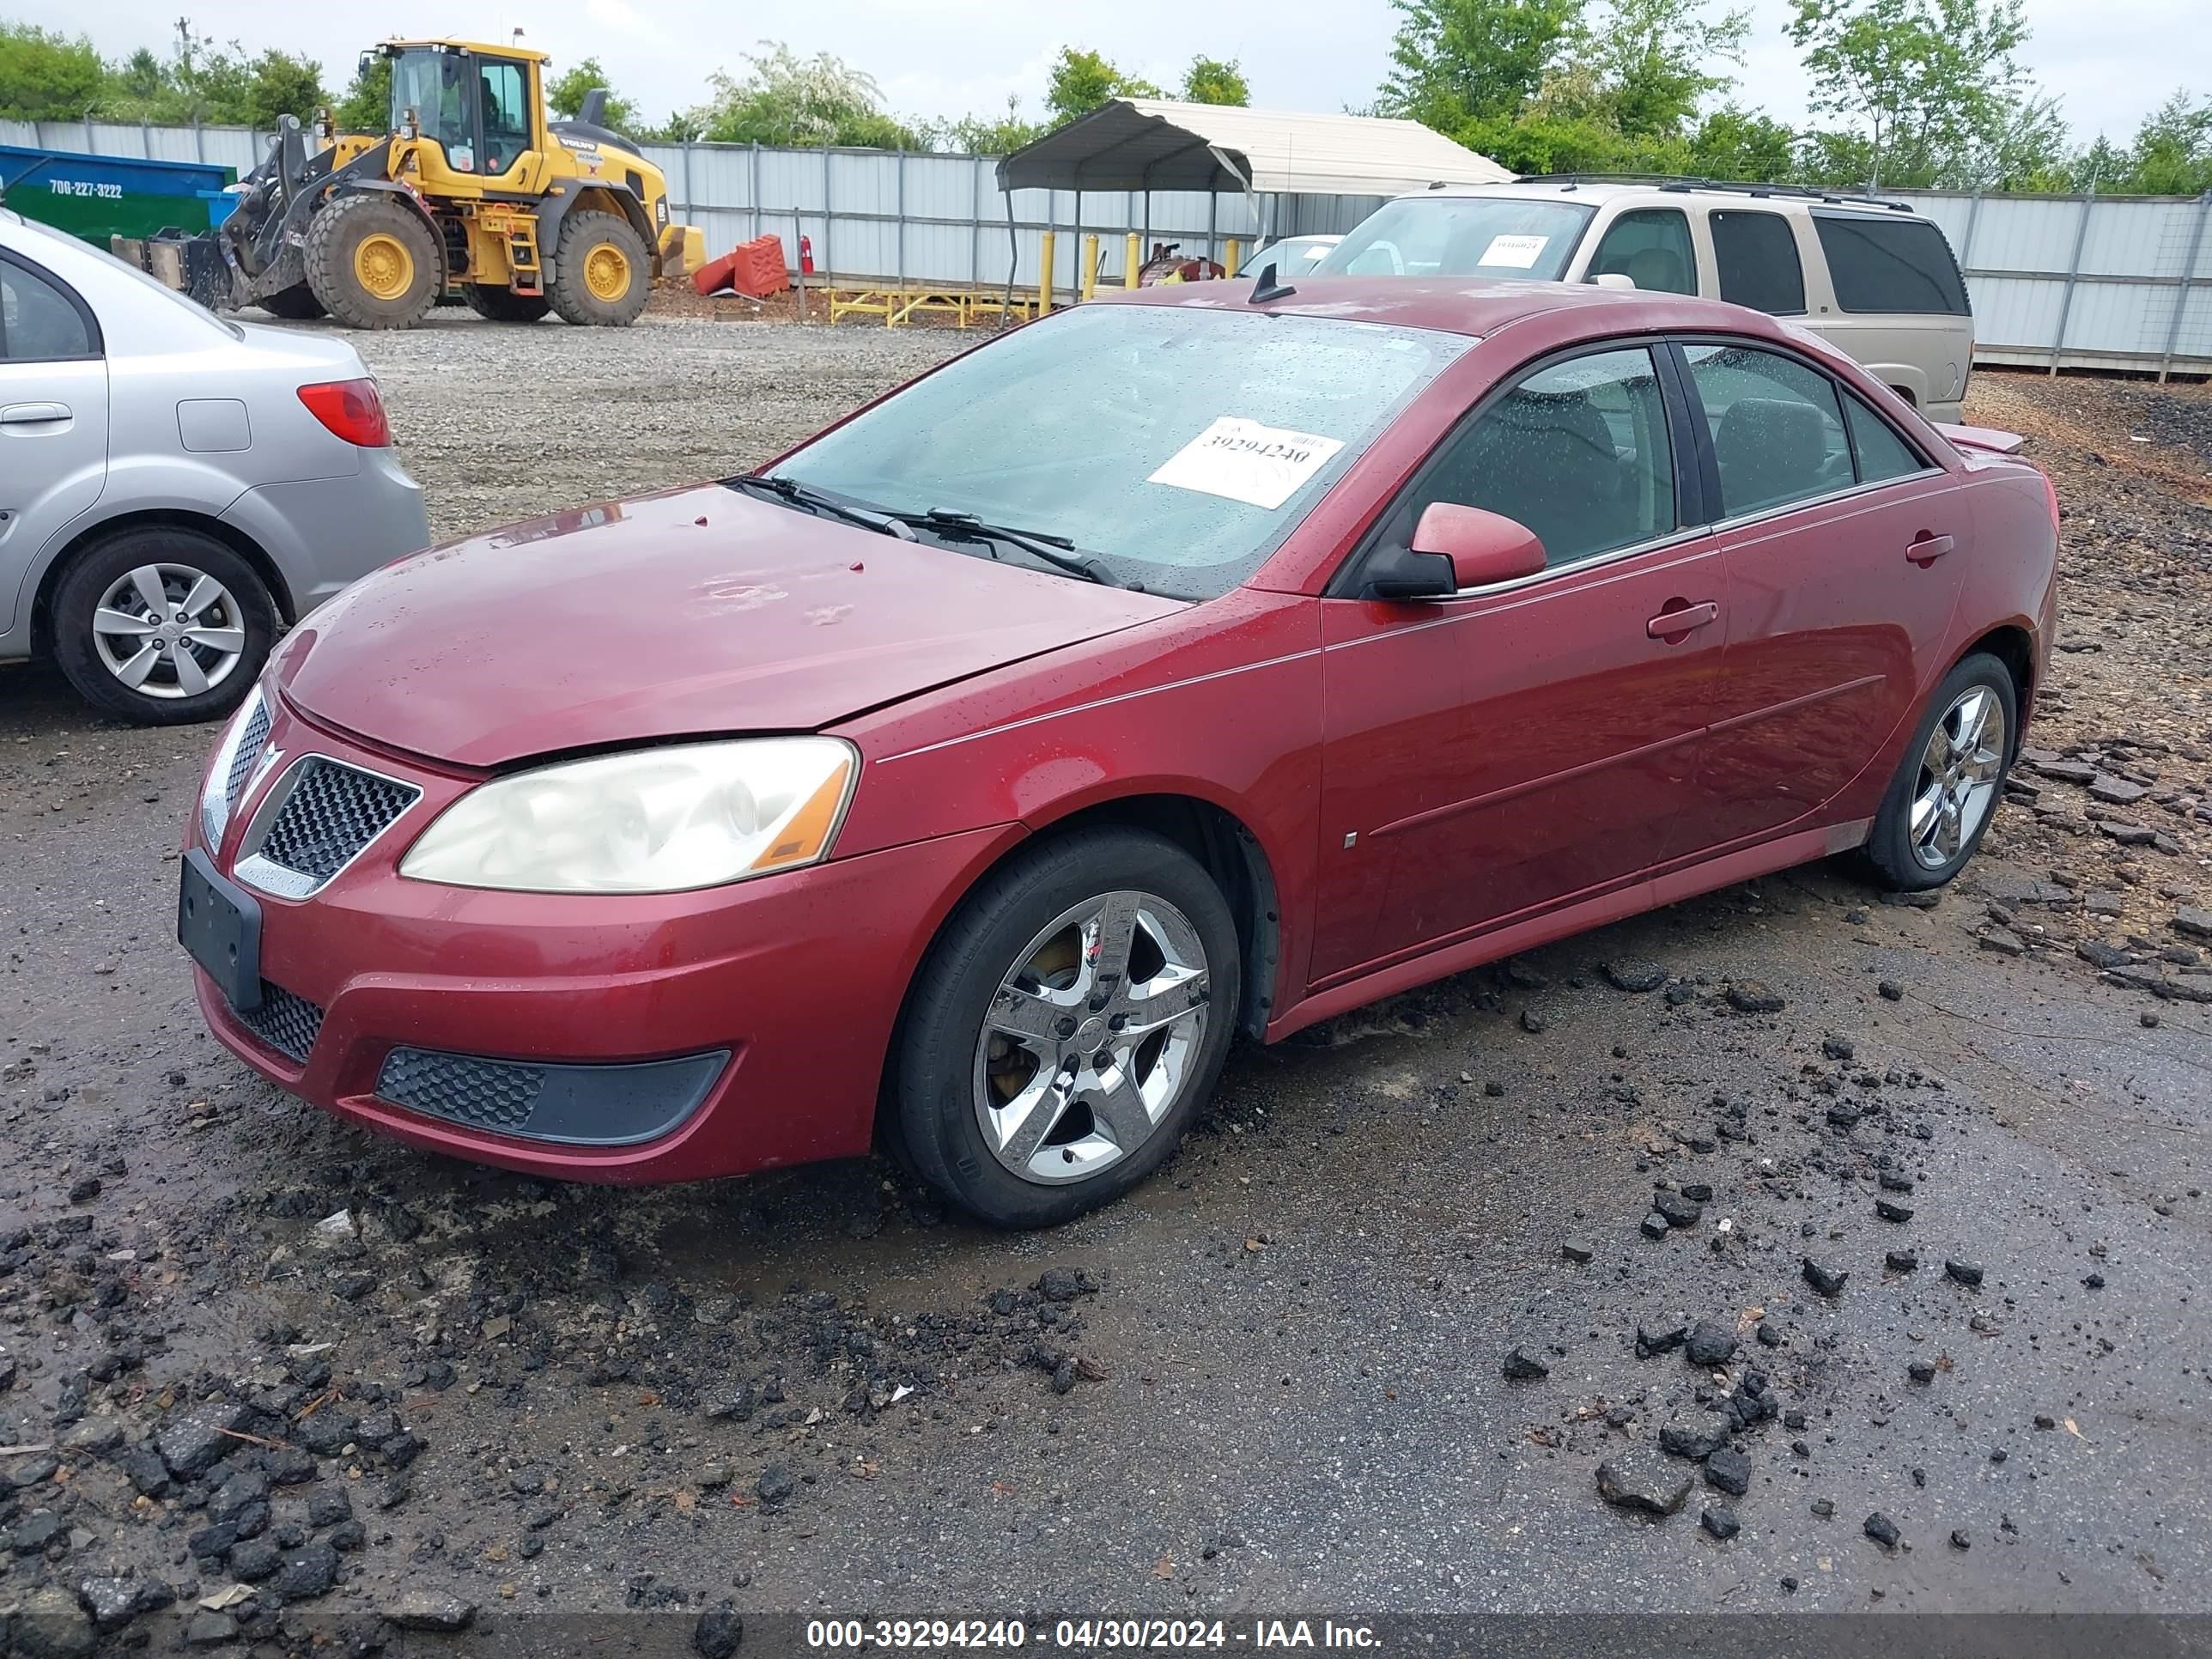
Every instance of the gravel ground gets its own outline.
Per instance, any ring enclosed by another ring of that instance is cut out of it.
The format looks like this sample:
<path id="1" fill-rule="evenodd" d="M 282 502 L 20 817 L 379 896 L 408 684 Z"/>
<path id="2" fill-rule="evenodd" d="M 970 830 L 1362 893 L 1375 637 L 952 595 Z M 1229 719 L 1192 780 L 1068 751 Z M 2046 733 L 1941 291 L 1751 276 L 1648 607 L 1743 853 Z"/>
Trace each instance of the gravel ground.
<path id="1" fill-rule="evenodd" d="M 1410 1613 L 1698 1612 L 2204 1613 L 2210 1610 L 2206 1170 L 2212 1019 L 2185 916 L 2211 894 L 2212 401 L 2200 390 L 1984 375 L 1971 413 L 2030 433 L 2069 504 L 2063 653 L 2029 766 L 1971 875 L 1929 908 L 1887 904 L 1827 865 L 1741 886 L 1359 1012 L 1275 1051 L 1242 1051 L 1182 1152 L 1146 1190 L 1060 1232 L 1006 1237 L 967 1228 L 872 1160 L 649 1193 L 563 1188 L 435 1159 L 350 1131 L 252 1079 L 201 1032 L 171 928 L 177 822 L 192 797 L 204 738 L 100 726 L 46 673 L 10 675 L 0 706 L 5 1002 L 0 1040 L 0 1610 L 19 1652 L 219 1651 L 728 1652 L 794 1650 L 798 1615 L 1229 1618 Z M 499 330 L 442 316 L 424 331 L 362 339 L 444 532 L 743 466 L 961 343 L 959 336 L 656 320 L 622 335 Z"/>

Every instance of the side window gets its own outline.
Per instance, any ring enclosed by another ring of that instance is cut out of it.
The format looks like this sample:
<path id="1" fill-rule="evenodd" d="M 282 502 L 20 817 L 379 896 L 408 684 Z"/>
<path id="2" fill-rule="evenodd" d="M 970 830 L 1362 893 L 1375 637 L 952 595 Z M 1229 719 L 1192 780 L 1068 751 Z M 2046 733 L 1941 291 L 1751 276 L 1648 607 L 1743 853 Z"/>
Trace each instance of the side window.
<path id="1" fill-rule="evenodd" d="M 1970 307 L 1955 259 L 1940 229 L 1930 222 L 1908 217 L 1876 216 L 1864 212 L 1815 211 L 1814 221 L 1840 308 L 1844 312 L 1967 315 Z"/>
<path id="2" fill-rule="evenodd" d="M 1408 493 L 1393 517 L 1391 535 L 1408 539 L 1422 510 L 1437 500 L 1478 507 L 1510 517 L 1531 529 L 1543 541 L 1548 566 L 1556 568 L 1666 535 L 1677 527 L 1672 461 L 1662 398 L 1648 349 L 1607 350 L 1554 364 L 1532 374 L 1448 439 L 1436 462 Z"/>
<path id="3" fill-rule="evenodd" d="M 531 144 L 530 122 L 525 100 L 526 76 L 521 64 L 486 59 L 480 64 L 479 85 L 483 150 L 482 171 L 488 174 L 503 173 Z"/>
<path id="4" fill-rule="evenodd" d="M 49 361 L 98 356 L 97 343 L 82 313 L 65 291 L 47 278 L 11 261 L 0 261 L 0 356 L 9 361 Z"/>
<path id="5" fill-rule="evenodd" d="M 1826 375 L 1795 360 L 1755 348 L 1703 343 L 1685 346 L 1692 380 L 1711 434 L 1720 477 L 1723 517 L 1735 518 L 1847 488 L 1856 480 L 1836 386 Z"/>
<path id="6" fill-rule="evenodd" d="M 1928 464 L 1900 439 L 1889 424 L 1855 396 L 1845 393 L 1844 406 L 1856 459 L 1858 482 L 1873 483 L 1911 475 L 1925 470 Z"/>
<path id="7" fill-rule="evenodd" d="M 1623 214 L 1608 228 L 1588 270 L 1589 275 L 1616 274 L 1628 276 L 1638 289 L 1691 295 L 1698 293 L 1695 260 L 1686 214 L 1678 209 L 1637 210 Z"/>
<path id="8" fill-rule="evenodd" d="M 1793 232 L 1786 218 L 1771 212 L 1715 210 L 1709 217 L 1720 298 L 1776 315 L 1801 314 L 1806 310 L 1802 270 Z"/>

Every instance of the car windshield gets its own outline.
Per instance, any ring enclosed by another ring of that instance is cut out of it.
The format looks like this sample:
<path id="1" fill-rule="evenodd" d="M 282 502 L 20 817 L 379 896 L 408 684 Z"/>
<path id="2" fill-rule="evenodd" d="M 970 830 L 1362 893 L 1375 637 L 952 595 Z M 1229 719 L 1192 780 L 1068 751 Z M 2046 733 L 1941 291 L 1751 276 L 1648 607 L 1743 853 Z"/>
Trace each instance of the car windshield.
<path id="1" fill-rule="evenodd" d="M 817 440 L 774 469 L 774 474 L 880 511 L 917 514 L 936 510 L 1064 539 L 1075 551 L 1101 559 L 1116 579 L 1155 592 L 1200 599 L 1225 592 L 1259 567 L 1411 398 L 1472 342 L 1453 334 L 1352 321 L 1182 307 L 1091 304 L 1062 313 L 960 358 Z M 956 539 L 951 544 L 1019 564 L 1033 562 L 1014 547 Z"/>
<path id="2" fill-rule="evenodd" d="M 1316 275 L 1469 276 L 1558 280 L 1595 209 L 1589 205 L 1523 198 L 1430 195 L 1389 201 L 1351 231 L 1316 267 Z"/>

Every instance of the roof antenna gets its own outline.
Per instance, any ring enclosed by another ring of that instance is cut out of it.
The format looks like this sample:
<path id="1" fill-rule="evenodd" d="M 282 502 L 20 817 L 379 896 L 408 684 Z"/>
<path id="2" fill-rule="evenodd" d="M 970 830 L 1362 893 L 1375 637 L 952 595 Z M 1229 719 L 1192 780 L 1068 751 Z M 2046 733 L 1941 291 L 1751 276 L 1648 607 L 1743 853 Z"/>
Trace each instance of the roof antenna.
<path id="1" fill-rule="evenodd" d="M 1277 279 L 1278 264 L 1272 260 L 1262 269 L 1247 302 L 1256 306 L 1293 295 L 1297 290 L 1293 286 L 1279 283 Z"/>

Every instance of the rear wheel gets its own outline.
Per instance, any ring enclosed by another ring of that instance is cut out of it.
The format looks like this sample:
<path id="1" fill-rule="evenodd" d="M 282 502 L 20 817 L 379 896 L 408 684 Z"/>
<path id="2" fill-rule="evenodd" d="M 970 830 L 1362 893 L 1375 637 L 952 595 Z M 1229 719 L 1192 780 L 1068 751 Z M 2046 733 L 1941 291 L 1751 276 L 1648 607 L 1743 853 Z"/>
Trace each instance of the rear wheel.
<path id="1" fill-rule="evenodd" d="M 177 725 L 216 719 L 234 709 L 262 672 L 278 625 L 275 603 L 257 570 L 237 550 L 199 532 L 166 526 L 122 531 L 78 553 L 55 592 L 52 615 L 55 656 L 65 675 L 84 699 L 106 714 L 142 724 Z"/>
<path id="2" fill-rule="evenodd" d="M 302 283 L 264 296 L 254 303 L 273 316 L 288 320 L 312 320 L 325 316 L 325 309 L 306 283 Z"/>
<path id="3" fill-rule="evenodd" d="M 948 927 L 919 974 L 898 1048 L 894 1090 L 901 1143 L 918 1174 L 975 1217 L 1004 1227 L 1036 1227 L 1065 1222 L 1134 1188 L 1168 1158 L 1217 1080 L 1233 1034 L 1239 969 L 1237 928 L 1225 901 L 1206 870 L 1172 842 L 1117 826 L 1083 831 L 1021 852 L 985 881 Z"/>
<path id="4" fill-rule="evenodd" d="M 386 192 L 364 191 L 341 197 L 321 210 L 307 224 L 302 259 L 313 297 L 336 319 L 351 326 L 367 329 L 410 328 L 428 314 L 443 285 L 443 254 L 437 238 L 419 212 Z"/>
<path id="5" fill-rule="evenodd" d="M 641 313 L 650 295 L 651 257 L 643 240 L 625 219 L 607 211 L 584 210 L 571 213 L 562 224 L 550 297 L 552 308 L 565 322 L 579 325 L 628 326 Z"/>
<path id="6" fill-rule="evenodd" d="M 2017 694 L 2008 669 L 1995 656 L 1978 653 L 1959 662 L 1937 689 L 1877 815 L 1863 854 L 1878 875 L 1896 890 L 1923 890 L 1947 884 L 1965 866 L 1990 825 L 2011 761 L 2017 724 Z"/>
<path id="7" fill-rule="evenodd" d="M 550 309 L 550 300 L 543 294 L 530 295 L 517 294 L 507 288 L 471 283 L 464 290 L 469 307 L 481 316 L 492 321 L 522 323 L 536 322 L 544 317 Z"/>

